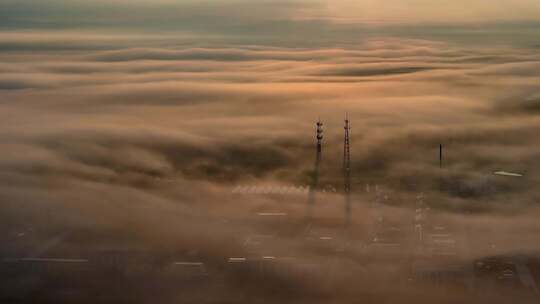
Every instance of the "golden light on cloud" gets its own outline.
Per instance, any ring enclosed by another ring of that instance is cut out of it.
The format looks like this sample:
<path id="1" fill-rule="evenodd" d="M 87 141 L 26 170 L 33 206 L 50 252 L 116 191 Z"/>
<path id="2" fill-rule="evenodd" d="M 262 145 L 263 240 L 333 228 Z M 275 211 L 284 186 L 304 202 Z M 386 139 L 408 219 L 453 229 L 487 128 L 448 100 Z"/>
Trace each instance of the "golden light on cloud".
<path id="1" fill-rule="evenodd" d="M 243 0 L 135 0 L 0 0 L 0 284 L 0 302 L 45 303 L 348 303 L 358 301 L 365 303 L 538 303 L 538 293 L 522 292 L 540 282 L 540 211 L 538 185 L 540 181 L 540 44 L 540 2 L 521 0 L 464 1 L 412 0 L 365 1 Z M 350 119 L 350 161 L 344 167 L 344 121 Z M 317 143 L 317 120 L 323 121 L 321 149 Z"/>
<path id="2" fill-rule="evenodd" d="M 540 16 L 540 2 L 533 0 L 475 0 L 467 1 L 459 0 L 455 1 L 443 0 L 389 0 L 385 1 L 369 0 L 342 0 L 340 1 L 325 1 L 326 15 L 328 19 L 344 22 L 364 22 L 370 24 L 383 24 L 388 23 L 392 24 L 407 23 L 454 23 L 471 22 L 475 23 L 482 22 L 538 20 Z"/>

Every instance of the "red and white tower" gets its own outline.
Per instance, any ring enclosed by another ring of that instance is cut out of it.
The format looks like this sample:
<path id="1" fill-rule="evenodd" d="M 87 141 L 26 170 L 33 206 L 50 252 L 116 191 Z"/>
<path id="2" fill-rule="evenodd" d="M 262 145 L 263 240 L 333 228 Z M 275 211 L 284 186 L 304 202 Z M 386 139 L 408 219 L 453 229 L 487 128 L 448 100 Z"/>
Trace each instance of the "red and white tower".
<path id="1" fill-rule="evenodd" d="M 344 184 L 345 208 L 346 224 L 349 225 L 351 221 L 351 203 L 350 199 L 351 179 L 350 149 L 350 140 L 349 136 L 350 130 L 350 122 L 347 113 L 345 118 L 344 135 L 344 149 L 343 162 Z"/>
<path id="2" fill-rule="evenodd" d="M 309 193 L 308 204 L 308 212 L 306 216 L 311 217 L 312 210 L 315 203 L 315 194 L 318 188 L 319 173 L 319 169 L 322 155 L 322 150 L 323 128 L 323 124 L 320 119 L 316 123 L 316 142 L 317 140 L 316 149 L 316 155 L 314 169 Z"/>

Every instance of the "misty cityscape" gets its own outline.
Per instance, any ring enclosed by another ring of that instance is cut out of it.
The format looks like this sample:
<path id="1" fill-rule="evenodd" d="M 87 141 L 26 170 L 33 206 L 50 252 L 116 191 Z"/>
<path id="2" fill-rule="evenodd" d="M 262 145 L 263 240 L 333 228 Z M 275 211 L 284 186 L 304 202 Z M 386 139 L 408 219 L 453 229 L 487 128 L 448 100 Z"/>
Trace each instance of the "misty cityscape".
<path id="1" fill-rule="evenodd" d="M 1 0 L 0 5 L 0 187 L 0 303 L 538 303 L 540 299 L 540 190 L 540 117 L 540 2 L 533 0 L 382 1 L 368 0 L 230 0 Z"/>

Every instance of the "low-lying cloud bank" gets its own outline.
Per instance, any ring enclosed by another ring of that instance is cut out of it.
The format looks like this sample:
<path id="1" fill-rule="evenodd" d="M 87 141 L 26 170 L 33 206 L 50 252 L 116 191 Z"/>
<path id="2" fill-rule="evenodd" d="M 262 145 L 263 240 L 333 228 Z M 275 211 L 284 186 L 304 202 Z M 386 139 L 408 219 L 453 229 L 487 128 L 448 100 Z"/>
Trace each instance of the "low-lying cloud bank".
<path id="1" fill-rule="evenodd" d="M 364 222 L 363 210 L 369 201 L 364 192 L 366 184 L 378 184 L 395 198 L 388 214 L 406 215 L 415 204 L 408 199 L 424 191 L 432 207 L 461 224 L 484 228 L 495 224 L 521 236 L 499 251 L 537 252 L 534 236 L 538 228 L 532 219 L 538 211 L 536 184 L 540 179 L 538 160 L 540 153 L 538 110 L 540 106 L 540 56 L 535 50 L 500 47 L 486 49 L 433 41 L 379 37 L 348 46 L 316 48 L 271 47 L 263 45 L 165 45 L 164 40 L 141 37 L 136 40 L 65 34 L 49 38 L 36 34 L 0 33 L 19 44 L 3 43 L 0 55 L 0 201 L 4 202 L 3 223 L 16 225 L 29 219 L 48 222 L 43 210 L 50 210 L 61 218 L 59 226 L 98 231 L 121 231 L 167 248 L 169 240 L 179 247 L 202 247 L 206 254 L 218 258 L 239 250 L 225 240 L 258 229 L 245 220 L 258 212 L 286 211 L 301 218 L 305 208 L 303 199 L 237 197 L 229 193 L 236 184 L 276 184 L 284 186 L 309 184 L 314 160 L 314 123 L 319 116 L 325 123 L 321 184 L 339 189 L 327 199 L 325 221 L 342 221 L 341 208 L 342 123 L 346 111 L 352 120 L 351 157 L 356 224 Z M 512 179 L 492 175 L 499 170 L 523 173 L 523 178 Z M 438 144 L 444 143 L 444 169 L 438 168 Z M 72 46 L 68 40 L 87 42 L 90 47 Z M 297 240 L 292 236 L 279 244 L 286 248 Z M 349 262 L 357 268 L 361 264 L 354 255 Z M 224 217 L 242 220 L 226 222 Z M 296 247 L 297 252 L 310 253 Z"/>
<path id="2" fill-rule="evenodd" d="M 33 176 L 74 176 L 83 180 L 124 182 L 124 175 L 145 179 L 178 177 L 224 183 L 253 179 L 280 178 L 292 182 L 307 182 L 312 159 L 312 123 L 319 115 L 327 124 L 324 164 L 329 167 L 329 182 L 339 184 L 340 119 L 347 111 L 353 120 L 353 164 L 357 170 L 353 176 L 360 182 L 385 180 L 395 182 L 423 172 L 427 181 L 435 171 L 438 143 L 447 145 L 447 170 L 460 177 L 487 174 L 501 168 L 526 172 L 528 181 L 536 180 L 534 160 L 538 152 L 534 135 L 539 126 L 535 118 L 537 103 L 540 58 L 533 50 L 501 48 L 486 49 L 458 46 L 433 41 L 379 38 L 369 40 L 349 48 L 283 48 L 259 46 L 211 47 L 163 47 L 146 40 L 147 47 L 134 48 L 109 40 L 109 50 L 64 51 L 59 54 L 48 50 L 21 53 L 7 50 L 1 53 L 2 127 L 5 172 Z M 48 39 L 27 34 L 19 37 L 29 44 Z M 53 36 L 52 41 L 59 47 L 65 44 L 63 35 L 59 40 Z M 7 37 L 18 37 L 12 33 L 3 33 Z"/>

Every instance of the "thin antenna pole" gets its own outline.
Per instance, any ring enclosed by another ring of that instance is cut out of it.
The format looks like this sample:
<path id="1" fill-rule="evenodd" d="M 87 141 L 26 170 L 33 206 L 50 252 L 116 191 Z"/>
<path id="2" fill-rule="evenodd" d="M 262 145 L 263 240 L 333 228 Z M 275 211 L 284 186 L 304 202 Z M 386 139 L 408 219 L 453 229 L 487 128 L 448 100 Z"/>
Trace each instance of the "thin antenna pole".
<path id="1" fill-rule="evenodd" d="M 439 167 L 442 168 L 443 166 L 443 146 L 441 143 L 439 146 Z"/>
<path id="2" fill-rule="evenodd" d="M 443 167 L 443 144 L 440 144 L 439 147 L 439 168 L 442 169 Z M 438 182 L 439 192 L 443 192 L 444 186 L 444 181 L 442 173 L 439 177 Z"/>

